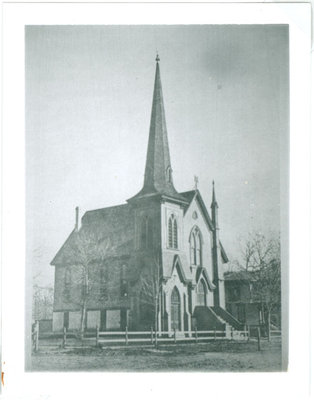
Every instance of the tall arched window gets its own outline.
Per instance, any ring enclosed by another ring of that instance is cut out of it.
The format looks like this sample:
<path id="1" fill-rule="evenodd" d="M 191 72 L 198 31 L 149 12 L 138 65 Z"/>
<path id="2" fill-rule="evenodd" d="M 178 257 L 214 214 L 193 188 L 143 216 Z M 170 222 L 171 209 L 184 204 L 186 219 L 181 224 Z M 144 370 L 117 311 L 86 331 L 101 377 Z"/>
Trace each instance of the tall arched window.
<path id="1" fill-rule="evenodd" d="M 68 267 L 65 272 L 64 290 L 64 296 L 65 300 L 69 301 L 70 300 L 71 282 L 71 271 L 70 267 Z"/>
<path id="2" fill-rule="evenodd" d="M 177 221 L 174 215 L 175 214 L 172 214 L 169 219 L 168 222 L 168 247 L 176 249 L 178 248 L 178 228 Z"/>
<path id="3" fill-rule="evenodd" d="M 172 170 L 170 166 L 168 166 L 166 170 L 166 179 L 168 183 L 171 183 L 172 181 Z"/>
<path id="4" fill-rule="evenodd" d="M 197 289 L 197 304 L 202 306 L 206 306 L 206 293 L 207 291 L 205 283 L 203 279 L 201 279 L 198 284 Z"/>
<path id="5" fill-rule="evenodd" d="M 153 230 L 152 221 L 150 217 L 144 216 L 141 222 L 140 233 L 140 248 L 144 249 L 147 248 L 151 248 L 153 245 Z"/>
<path id="6" fill-rule="evenodd" d="M 151 218 L 147 218 L 147 236 L 146 247 L 150 249 L 153 247 L 153 227 L 152 220 Z"/>
<path id="7" fill-rule="evenodd" d="M 127 267 L 124 263 L 121 268 L 120 286 L 120 293 L 121 297 L 125 297 L 128 296 L 128 290 L 127 273 Z"/>
<path id="8" fill-rule="evenodd" d="M 190 240 L 190 254 L 191 264 L 194 265 L 198 265 L 196 266 L 202 265 L 202 245 L 201 234 L 198 228 L 194 228 L 191 233 Z"/>
<path id="9" fill-rule="evenodd" d="M 100 266 L 99 288 L 100 296 L 101 300 L 107 300 L 108 298 L 108 269 L 107 267 L 103 265 L 104 266 Z"/>
<path id="10" fill-rule="evenodd" d="M 191 264 L 194 265 L 196 264 L 196 244 L 195 237 L 194 233 L 192 233 L 190 241 L 190 252 L 191 260 Z"/>
<path id="11" fill-rule="evenodd" d="M 195 232 L 196 248 L 196 265 L 201 265 L 201 239 L 199 231 L 198 230 Z"/>
<path id="12" fill-rule="evenodd" d="M 172 218 L 169 218 L 168 225 L 168 243 L 169 247 L 173 248 L 173 233 L 172 235 L 173 229 L 173 225 Z"/>
<path id="13" fill-rule="evenodd" d="M 177 229 L 177 223 L 176 219 L 174 219 L 173 226 L 173 246 L 176 250 L 178 247 L 178 243 L 177 232 L 178 234 Z"/>
<path id="14" fill-rule="evenodd" d="M 180 295 L 178 290 L 175 286 L 174 288 L 171 295 L 171 329 L 181 330 L 181 314 Z"/>
<path id="15" fill-rule="evenodd" d="M 140 247 L 142 248 L 146 248 L 147 234 L 147 219 L 148 218 L 144 217 L 141 222 L 141 231 L 140 242 L 141 240 Z"/>

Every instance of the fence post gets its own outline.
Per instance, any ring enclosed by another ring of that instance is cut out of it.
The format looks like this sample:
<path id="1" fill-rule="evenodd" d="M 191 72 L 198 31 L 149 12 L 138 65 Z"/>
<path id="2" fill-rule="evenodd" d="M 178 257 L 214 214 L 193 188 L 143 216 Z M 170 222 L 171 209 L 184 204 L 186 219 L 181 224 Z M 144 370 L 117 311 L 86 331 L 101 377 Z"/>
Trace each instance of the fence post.
<path id="1" fill-rule="evenodd" d="M 247 340 L 249 343 L 250 339 L 250 327 L 251 326 L 247 325 Z"/>
<path id="2" fill-rule="evenodd" d="M 216 326 L 215 324 L 214 331 L 214 341 L 216 341 Z"/>
<path id="3" fill-rule="evenodd" d="M 37 352 L 39 348 L 39 322 L 37 319 L 35 326 L 35 352 Z"/>
<path id="4" fill-rule="evenodd" d="M 155 346 L 157 349 L 157 327 L 155 330 Z"/>
<path id="5" fill-rule="evenodd" d="M 269 325 L 268 330 L 268 342 L 272 341 L 271 340 L 271 330 Z"/>
<path id="6" fill-rule="evenodd" d="M 257 337 L 258 347 L 258 351 L 262 350 L 261 349 L 260 338 L 260 327 L 257 327 Z"/>
<path id="7" fill-rule="evenodd" d="M 99 328 L 97 324 L 96 326 L 96 347 L 98 347 L 99 341 Z"/>
<path id="8" fill-rule="evenodd" d="M 197 335 L 197 326 L 195 326 L 195 343 L 197 343 L 198 336 Z"/>
<path id="9" fill-rule="evenodd" d="M 128 344 L 128 328 L 126 325 L 125 332 L 125 343 L 127 347 Z"/>
<path id="10" fill-rule="evenodd" d="M 66 327 L 64 327 L 63 330 L 63 338 L 62 347 L 65 348 L 66 344 L 66 330 L 67 332 Z"/>
<path id="11" fill-rule="evenodd" d="M 153 327 L 151 327 L 151 344 L 153 344 Z"/>
<path id="12" fill-rule="evenodd" d="M 174 342 L 176 345 L 176 329 L 174 326 Z"/>
<path id="13" fill-rule="evenodd" d="M 234 329 L 235 328 L 231 327 L 231 342 L 233 340 L 234 336 Z"/>

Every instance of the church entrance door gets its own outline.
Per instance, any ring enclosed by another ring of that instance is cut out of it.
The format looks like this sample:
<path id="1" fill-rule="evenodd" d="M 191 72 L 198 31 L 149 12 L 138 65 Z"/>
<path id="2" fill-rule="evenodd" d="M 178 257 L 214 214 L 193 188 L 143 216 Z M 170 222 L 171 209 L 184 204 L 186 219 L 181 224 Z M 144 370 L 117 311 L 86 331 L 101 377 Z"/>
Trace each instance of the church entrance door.
<path id="1" fill-rule="evenodd" d="M 174 288 L 171 295 L 171 329 L 181 330 L 181 312 L 180 301 L 180 297 L 178 289 L 175 286 Z"/>

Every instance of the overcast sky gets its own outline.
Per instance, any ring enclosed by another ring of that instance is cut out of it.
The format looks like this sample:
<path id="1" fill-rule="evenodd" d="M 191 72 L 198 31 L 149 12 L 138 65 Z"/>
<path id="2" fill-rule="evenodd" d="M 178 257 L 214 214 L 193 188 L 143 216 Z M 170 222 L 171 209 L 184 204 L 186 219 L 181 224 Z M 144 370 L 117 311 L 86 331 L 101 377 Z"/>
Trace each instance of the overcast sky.
<path id="1" fill-rule="evenodd" d="M 54 268 L 49 263 L 74 227 L 75 206 L 79 206 L 81 215 L 88 210 L 121 204 L 142 188 L 148 138 L 155 69 L 156 48 L 160 56 L 160 65 L 174 183 L 178 191 L 192 190 L 195 175 L 199 176 L 199 189 L 206 204 L 210 207 L 212 179 L 216 181 L 216 194 L 219 205 L 220 236 L 230 260 L 238 257 L 239 239 L 254 231 L 266 233 L 280 231 L 280 168 L 288 168 L 280 162 L 280 150 L 288 141 L 288 27 L 278 25 L 188 26 L 30 26 L 26 28 L 26 148 L 27 200 L 27 261 L 34 274 L 41 272 L 40 282 L 44 284 L 53 283 Z"/>

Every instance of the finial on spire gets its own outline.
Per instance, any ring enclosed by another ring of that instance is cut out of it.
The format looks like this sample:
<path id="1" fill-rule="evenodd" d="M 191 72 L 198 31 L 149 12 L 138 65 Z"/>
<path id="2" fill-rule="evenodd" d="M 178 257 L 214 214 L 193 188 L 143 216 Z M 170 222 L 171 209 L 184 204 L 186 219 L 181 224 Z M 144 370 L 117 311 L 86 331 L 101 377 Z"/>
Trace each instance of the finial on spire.
<path id="1" fill-rule="evenodd" d="M 211 213 L 211 217 L 214 227 L 215 231 L 219 229 L 218 224 L 218 204 L 216 200 L 215 191 L 215 183 L 213 179 L 212 184 L 212 194 Z"/>
<path id="2" fill-rule="evenodd" d="M 198 189 L 198 185 L 199 181 L 198 176 L 194 175 L 194 180 L 195 184 L 194 185 L 194 189 L 197 190 Z"/>
<path id="3" fill-rule="evenodd" d="M 156 51 L 156 62 L 159 62 L 160 61 L 160 57 L 159 56 L 158 51 Z"/>
<path id="4" fill-rule="evenodd" d="M 218 207 L 218 204 L 216 200 L 215 191 L 215 182 L 213 179 L 212 184 L 213 188 L 212 189 L 212 203 L 211 207 Z"/>

